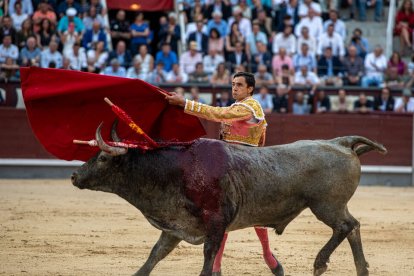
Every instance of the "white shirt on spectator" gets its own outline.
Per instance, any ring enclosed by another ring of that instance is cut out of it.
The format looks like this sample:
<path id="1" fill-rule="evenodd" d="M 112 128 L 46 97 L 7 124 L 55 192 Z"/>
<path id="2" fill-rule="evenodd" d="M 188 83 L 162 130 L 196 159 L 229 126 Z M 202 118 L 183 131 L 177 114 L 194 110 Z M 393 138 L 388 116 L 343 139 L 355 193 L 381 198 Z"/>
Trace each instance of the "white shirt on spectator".
<path id="1" fill-rule="evenodd" d="M 412 97 L 410 97 L 409 102 L 408 100 L 405 112 L 414 112 L 414 98 Z M 395 110 L 399 109 L 400 108 L 404 105 L 403 98 L 397 98 L 395 102 L 394 109 Z"/>
<path id="2" fill-rule="evenodd" d="M 120 65 L 115 72 L 114 69 L 112 66 L 107 66 L 103 71 L 101 74 L 111 76 L 122 77 L 126 77 L 126 69 Z"/>
<path id="3" fill-rule="evenodd" d="M 86 68 L 87 66 L 87 59 L 85 51 L 86 50 L 82 47 L 81 47 L 78 52 L 78 54 L 79 55 L 75 56 L 73 51 L 66 55 L 64 56 L 70 60 L 70 65 L 74 70 L 78 70 L 79 72 L 82 68 Z"/>
<path id="4" fill-rule="evenodd" d="M 269 44 L 268 43 L 268 39 L 265 33 L 264 33 L 260 31 L 256 34 L 255 35 L 253 31 L 250 36 L 246 38 L 246 43 L 249 44 L 250 50 L 250 54 L 253 55 L 257 54 L 258 51 L 256 45 L 257 42 L 261 42 L 265 45 Z"/>
<path id="5" fill-rule="evenodd" d="M 346 37 L 346 25 L 342 20 L 338 19 L 337 19 L 336 23 L 333 23 L 333 21 L 329 19 L 330 20 L 325 21 L 323 28 L 325 33 L 327 31 L 328 27 L 330 24 L 334 24 L 334 31 L 339 34 L 342 38 L 344 41 Z"/>
<path id="6" fill-rule="evenodd" d="M 245 39 L 249 37 L 251 35 L 252 31 L 252 29 L 251 20 L 248 19 L 243 17 L 238 24 L 239 30 Z M 230 17 L 228 21 L 228 28 L 227 32 L 229 35 L 231 27 L 231 26 L 234 21 L 234 17 Z"/>
<path id="7" fill-rule="evenodd" d="M 204 56 L 203 60 L 203 64 L 204 70 L 207 74 L 212 75 L 215 71 L 219 63 L 225 62 L 224 57 L 221 55 L 216 54 L 214 57 L 213 57 L 209 55 Z"/>
<path id="8" fill-rule="evenodd" d="M 331 47 L 332 49 L 332 53 L 334 56 L 343 57 L 345 54 L 344 42 L 342 38 L 338 33 L 334 32 L 332 36 L 329 36 L 328 33 L 324 33 L 320 36 L 319 40 L 318 45 L 317 55 L 322 55 L 326 47 Z"/>
<path id="9" fill-rule="evenodd" d="M 183 70 L 184 73 L 189 74 L 190 74 L 195 71 L 195 67 L 198 62 L 203 62 L 201 53 L 197 53 L 193 56 L 191 56 L 190 51 L 185 51 L 181 56 L 179 62 L 180 66 Z"/>
<path id="10" fill-rule="evenodd" d="M 382 76 L 384 71 L 387 67 L 387 61 L 386 57 L 382 54 L 378 57 L 377 58 L 373 52 L 367 55 L 364 62 L 365 71 L 365 75 L 368 76 Z"/>
<path id="11" fill-rule="evenodd" d="M 19 15 L 16 13 L 15 13 L 11 15 L 11 16 L 13 23 L 13 27 L 17 30 L 15 31 L 20 31 L 22 26 L 23 21 L 27 19 L 29 14 L 23 13 Z"/>
<path id="12" fill-rule="evenodd" d="M 296 37 L 292 34 L 291 34 L 287 37 L 285 37 L 283 32 L 281 32 L 277 34 L 273 40 L 272 50 L 275 55 L 279 52 L 279 48 L 281 48 L 282 47 L 286 49 L 287 54 L 292 55 L 296 52 Z"/>
<path id="13" fill-rule="evenodd" d="M 19 55 L 19 51 L 17 46 L 12 44 L 7 47 L 5 47 L 2 43 L 0 46 L 0 63 L 4 63 L 5 62 L 7 58 L 11 58 L 15 61 L 16 61 Z"/>
<path id="14" fill-rule="evenodd" d="M 41 52 L 41 62 L 40 64 L 42 68 L 48 68 L 50 63 L 53 62 L 56 64 L 56 68 L 61 68 L 62 66 L 63 57 L 61 53 L 57 51 L 56 51 L 52 53 L 49 48 L 47 48 Z"/>
<path id="15" fill-rule="evenodd" d="M 297 37 L 301 36 L 301 31 L 303 27 L 308 27 L 309 31 L 309 36 L 314 38 L 317 39 L 322 35 L 323 31 L 323 23 L 322 18 L 318 16 L 315 16 L 311 18 L 310 17 L 306 17 L 302 18 L 296 26 L 294 32 Z"/>
<path id="16" fill-rule="evenodd" d="M 128 78 L 135 79 L 140 79 L 146 81 L 148 81 L 148 74 L 146 73 L 142 73 L 142 71 L 137 72 L 136 68 L 134 68 L 133 66 L 127 69 L 126 77 Z"/>
<path id="17" fill-rule="evenodd" d="M 308 50 L 308 54 L 309 53 L 314 56 L 316 55 L 317 46 L 316 39 L 310 36 L 306 39 L 302 36 L 300 36 L 297 40 L 297 47 L 296 52 L 298 52 L 299 53 L 301 49 L 301 45 L 304 43 L 308 45 L 309 46 Z"/>
<path id="18" fill-rule="evenodd" d="M 22 13 L 29 14 L 27 15 L 32 15 L 33 13 L 33 7 L 32 0 L 10 0 L 8 6 L 9 4 L 9 14 L 11 15 L 15 13 L 15 11 L 14 6 L 17 1 L 20 1 L 22 5 Z"/>
<path id="19" fill-rule="evenodd" d="M 172 70 L 171 71 L 167 73 L 166 77 L 166 81 L 172 83 L 186 83 L 188 80 L 188 75 L 183 72 L 180 67 L 180 71 L 178 75 Z"/>
<path id="20" fill-rule="evenodd" d="M 305 76 L 303 75 L 301 71 L 299 71 L 295 73 L 294 83 L 297 84 L 304 85 L 308 84 L 305 82 L 310 81 L 312 85 L 319 84 L 320 81 L 318 77 L 315 73 L 311 71 L 307 71 L 307 75 Z"/>
<path id="21" fill-rule="evenodd" d="M 142 55 L 138 54 L 133 58 L 141 63 L 141 73 L 145 75 L 147 75 L 150 73 L 151 69 L 152 60 L 153 60 L 151 55 L 147 53 L 143 58 Z"/>
<path id="22" fill-rule="evenodd" d="M 303 3 L 302 2 L 299 6 L 298 15 L 302 17 L 308 16 L 309 9 L 307 5 Z M 320 14 L 321 12 L 321 7 L 319 3 L 313 2 L 311 3 L 311 7 L 316 13 Z"/>
<path id="23" fill-rule="evenodd" d="M 105 65 L 108 58 L 108 53 L 106 52 L 102 52 L 98 58 L 96 60 L 94 64 L 95 67 L 97 68 L 101 68 Z M 91 49 L 92 50 L 88 50 L 87 55 L 87 59 L 91 59 L 95 60 L 95 56 L 96 54 L 95 50 Z"/>
<path id="24" fill-rule="evenodd" d="M 186 41 L 188 41 L 190 34 L 197 31 L 197 23 L 195 22 L 191 22 L 186 25 L 186 29 L 185 36 Z M 205 24 L 204 24 L 202 29 L 202 33 L 208 35 L 207 29 L 207 25 Z"/>

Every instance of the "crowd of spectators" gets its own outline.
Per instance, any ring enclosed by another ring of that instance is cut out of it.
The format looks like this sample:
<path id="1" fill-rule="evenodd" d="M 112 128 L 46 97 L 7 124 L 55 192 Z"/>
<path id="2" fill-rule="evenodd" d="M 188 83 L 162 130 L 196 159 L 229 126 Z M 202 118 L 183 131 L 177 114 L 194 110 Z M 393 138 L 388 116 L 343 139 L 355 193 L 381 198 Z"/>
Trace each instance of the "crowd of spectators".
<path id="1" fill-rule="evenodd" d="M 39 66 L 45 68 L 58 68 L 83 71 L 121 77 L 136 78 L 155 84 L 193 84 L 230 85 L 232 74 L 239 71 L 249 71 L 255 74 L 257 85 L 261 87 L 257 97 L 268 93 L 268 86 L 277 86 L 276 92 L 272 99 L 262 100 L 266 112 L 273 111 L 275 106 L 282 104 L 293 86 L 306 87 L 312 98 L 320 86 L 349 86 L 402 88 L 412 81 L 411 76 L 414 72 L 414 61 L 407 66 L 396 51 L 388 60 L 380 46 L 371 47 L 360 29 L 348 30 L 345 22 L 339 17 L 338 10 L 340 3 L 336 1 L 284 0 L 184 0 L 185 16 L 185 45 L 181 45 L 181 30 L 176 13 L 171 12 L 159 17 L 155 25 L 145 13 L 137 12 L 130 21 L 126 11 L 119 10 L 107 20 L 107 11 L 98 0 L 10 0 L 0 2 L 1 25 L 0 30 L 0 78 L 6 81 L 19 79 L 19 66 Z M 396 34 L 401 35 L 402 42 L 411 47 L 412 28 L 411 19 L 412 7 L 411 0 L 406 0 L 397 16 Z M 382 21 L 382 0 L 376 0 L 369 3 L 353 0 L 351 6 L 351 16 L 357 13 L 361 21 L 367 20 L 365 8 L 370 5 L 375 6 L 375 21 Z M 295 103 L 305 102 L 306 95 L 297 93 Z M 308 108 L 296 103 L 294 109 L 306 113 Z M 276 111 L 288 110 L 284 106 Z"/>

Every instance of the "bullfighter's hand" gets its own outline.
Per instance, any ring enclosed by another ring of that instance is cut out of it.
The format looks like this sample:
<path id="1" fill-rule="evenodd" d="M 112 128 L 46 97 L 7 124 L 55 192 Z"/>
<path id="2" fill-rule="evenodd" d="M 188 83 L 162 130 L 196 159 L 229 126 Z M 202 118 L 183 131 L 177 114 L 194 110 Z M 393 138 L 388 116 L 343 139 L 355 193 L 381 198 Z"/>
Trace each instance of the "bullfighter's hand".
<path id="1" fill-rule="evenodd" d="M 178 94 L 173 92 L 171 95 L 166 95 L 165 98 L 169 103 L 169 104 L 176 105 L 184 107 L 185 105 L 185 101 L 184 97 Z"/>

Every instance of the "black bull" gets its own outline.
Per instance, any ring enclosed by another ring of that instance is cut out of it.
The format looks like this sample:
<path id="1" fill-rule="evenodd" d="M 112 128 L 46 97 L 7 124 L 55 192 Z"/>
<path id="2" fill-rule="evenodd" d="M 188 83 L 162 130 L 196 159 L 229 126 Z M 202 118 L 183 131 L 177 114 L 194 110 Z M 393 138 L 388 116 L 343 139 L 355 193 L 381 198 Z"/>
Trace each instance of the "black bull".
<path id="1" fill-rule="evenodd" d="M 232 231 L 254 226 L 263 226 L 274 228 L 277 234 L 282 234 L 286 226 L 305 209 L 309 207 L 316 217 L 334 230 L 332 236 L 319 252 L 314 263 L 314 275 L 322 275 L 326 270 L 329 257 L 341 242 L 347 237 L 351 247 L 358 275 L 368 275 L 368 264 L 364 257 L 360 235 L 359 223 L 348 211 L 347 204 L 358 186 L 360 177 L 360 164 L 358 156 L 373 149 L 386 154 L 386 148 L 363 137 L 356 136 L 342 137 L 330 140 L 300 141 L 291 144 L 259 148 L 231 144 L 216 140 L 200 139 L 189 147 L 168 147 L 143 153 L 137 150 L 125 150 L 108 146 L 103 141 L 98 127 L 96 137 L 102 151 L 82 166 L 72 177 L 73 184 L 80 188 L 115 193 L 139 209 L 151 224 L 163 232 L 144 265 L 137 271 L 136 275 L 149 275 L 157 263 L 165 257 L 183 240 L 193 244 L 204 244 L 204 265 L 200 275 L 211 275 L 214 259 L 225 231 Z"/>

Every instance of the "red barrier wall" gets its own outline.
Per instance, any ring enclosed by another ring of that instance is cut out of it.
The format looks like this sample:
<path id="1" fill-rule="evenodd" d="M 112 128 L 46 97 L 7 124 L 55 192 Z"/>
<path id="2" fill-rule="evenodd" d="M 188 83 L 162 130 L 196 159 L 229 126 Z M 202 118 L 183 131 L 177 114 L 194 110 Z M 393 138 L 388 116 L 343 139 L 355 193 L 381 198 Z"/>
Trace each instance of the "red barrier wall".
<path id="1" fill-rule="evenodd" d="M 361 135 L 385 145 L 389 153 L 384 156 L 372 152 L 365 155 L 361 158 L 363 164 L 370 165 L 382 165 L 411 166 L 412 156 L 413 114 L 329 114 L 302 116 L 288 114 L 284 115 L 276 114 L 267 115 L 268 126 L 267 135 L 267 145 L 283 144 L 303 139 L 329 139 L 340 136 L 353 135 Z M 45 151 L 34 136 L 27 120 L 25 111 L 12 108 L 0 108 L 0 158 L 54 158 Z M 202 121 L 210 138 L 218 138 L 219 123 Z M 92 135 L 95 130 L 91 130 Z"/>

